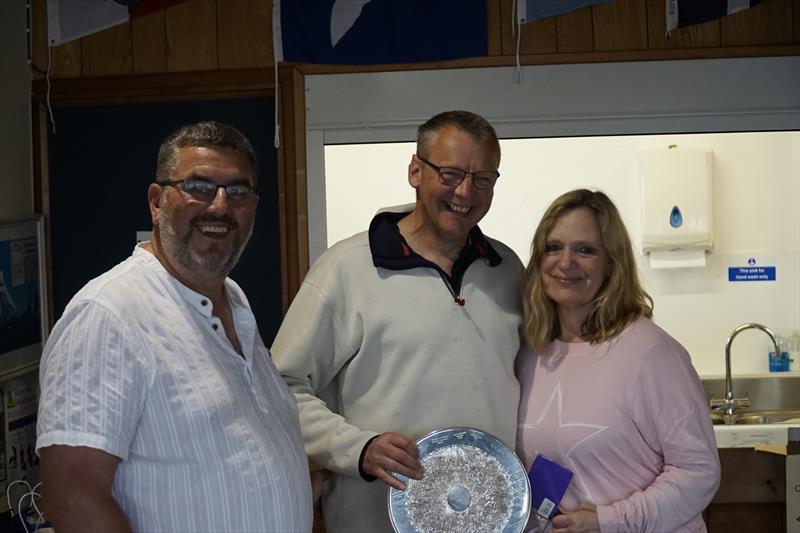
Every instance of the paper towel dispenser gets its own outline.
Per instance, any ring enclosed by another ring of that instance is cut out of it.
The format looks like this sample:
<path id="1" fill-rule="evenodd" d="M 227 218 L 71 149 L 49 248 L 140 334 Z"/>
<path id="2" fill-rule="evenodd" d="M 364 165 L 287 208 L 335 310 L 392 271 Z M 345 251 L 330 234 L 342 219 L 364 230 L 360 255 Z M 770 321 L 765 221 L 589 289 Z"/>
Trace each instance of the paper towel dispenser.
<path id="1" fill-rule="evenodd" d="M 667 147 L 639 151 L 639 168 L 641 179 L 642 205 L 642 251 L 651 255 L 651 267 L 701 266 L 705 264 L 705 253 L 713 249 L 712 151 L 707 148 L 671 145 Z"/>

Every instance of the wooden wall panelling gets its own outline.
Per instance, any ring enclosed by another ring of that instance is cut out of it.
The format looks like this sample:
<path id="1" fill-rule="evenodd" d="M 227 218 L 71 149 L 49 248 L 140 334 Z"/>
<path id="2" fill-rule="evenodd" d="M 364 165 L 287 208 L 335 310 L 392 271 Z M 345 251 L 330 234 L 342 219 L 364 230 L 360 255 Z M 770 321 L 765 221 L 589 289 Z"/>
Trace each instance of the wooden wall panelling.
<path id="1" fill-rule="evenodd" d="M 138 75 L 53 80 L 51 102 L 55 107 L 88 107 L 102 105 L 119 105 L 168 101 L 191 101 L 214 100 L 271 96 L 274 92 L 274 74 L 272 69 L 233 69 L 177 73 L 138 74 Z M 36 80 L 31 84 L 35 100 L 44 101 L 46 97 L 47 87 L 45 80 Z"/>
<path id="2" fill-rule="evenodd" d="M 502 55 L 502 36 L 501 9 L 501 0 L 487 0 L 487 22 L 488 44 L 488 56 L 497 56 Z"/>
<path id="3" fill-rule="evenodd" d="M 272 67 L 273 63 L 272 20 L 272 0 L 223 0 L 218 3 L 217 11 L 219 68 L 223 69 L 232 68 Z"/>
<path id="4" fill-rule="evenodd" d="M 520 54 L 545 54 L 557 52 L 556 29 L 556 17 L 549 17 L 522 25 L 521 31 Z M 511 55 L 515 54 L 514 48 Z"/>
<path id="5" fill-rule="evenodd" d="M 217 21 L 216 17 L 217 7 L 215 0 L 188 0 L 166 9 L 167 71 L 172 72 L 203 70 L 213 70 L 218 68 L 217 51 Z M 223 5 L 220 9 L 225 9 L 226 0 L 220 0 Z"/>
<path id="6" fill-rule="evenodd" d="M 720 47 L 720 20 L 715 20 L 674 30 L 667 38 L 666 31 L 666 12 L 664 0 L 647 0 L 648 49 L 687 48 Z"/>
<path id="7" fill-rule="evenodd" d="M 51 47 L 50 70 L 50 78 L 74 78 L 82 76 L 81 53 L 82 39 L 76 39 L 52 48 Z"/>
<path id="8" fill-rule="evenodd" d="M 131 27 L 130 22 L 114 26 L 102 31 L 91 34 L 81 39 L 81 54 L 82 76 L 86 77 L 93 76 L 108 76 L 133 74 L 131 41 Z"/>
<path id="9" fill-rule="evenodd" d="M 558 53 L 579 53 L 592 52 L 593 48 L 593 31 L 592 12 L 591 8 L 584 8 L 570 13 L 564 14 L 555 17 L 556 23 L 557 49 Z"/>
<path id="10" fill-rule="evenodd" d="M 792 43 L 793 39 L 792 6 L 792 0 L 765 0 L 756 6 L 721 19 L 721 46 L 747 46 L 754 45 L 787 44 Z"/>
<path id="11" fill-rule="evenodd" d="M 308 243 L 307 188 L 305 123 L 305 99 L 304 76 L 293 64 L 280 64 L 278 85 L 280 141 L 278 152 L 279 179 L 278 184 L 279 208 L 280 213 L 283 287 L 283 308 L 285 313 L 309 268 Z"/>
<path id="12" fill-rule="evenodd" d="M 549 17 L 521 25 L 520 48 L 520 54 L 536 54 L 553 53 L 557 52 L 555 17 Z M 502 55 L 514 56 L 516 52 L 516 15 L 512 18 L 512 11 L 514 7 L 514 0 L 501 0 Z"/>
<path id="13" fill-rule="evenodd" d="M 516 21 L 512 22 L 511 12 L 514 8 L 514 4 L 517 0 L 498 0 L 499 4 L 499 19 L 501 31 L 501 55 L 507 56 L 514 55 L 516 43 Z"/>
<path id="14" fill-rule="evenodd" d="M 45 72 L 47 68 L 47 19 L 45 3 L 46 0 L 32 0 L 31 5 L 31 25 L 32 63 L 35 68 Z M 41 78 L 45 75 L 34 70 L 33 79 Z"/>
<path id="15" fill-rule="evenodd" d="M 48 146 L 49 116 L 47 108 L 42 102 L 33 100 L 31 109 L 32 113 L 32 162 L 34 193 L 34 212 L 42 214 L 44 219 L 44 229 L 45 235 L 43 244 L 45 257 L 44 274 L 46 291 L 48 315 L 48 328 L 51 329 L 54 323 L 54 315 L 52 277 L 52 257 L 50 247 L 51 239 L 50 216 L 50 199 Z"/>
<path id="16" fill-rule="evenodd" d="M 794 0 L 793 5 L 793 12 L 792 14 L 794 30 L 794 43 L 800 43 L 800 0 Z"/>
<path id="17" fill-rule="evenodd" d="M 594 51 L 643 50 L 647 49 L 647 17 L 646 0 L 617 0 L 610 3 L 592 6 L 593 22 Z"/>
<path id="18" fill-rule="evenodd" d="M 41 179 L 48 175 L 49 167 L 47 155 L 47 146 L 49 122 L 48 111 L 44 103 L 32 99 L 31 115 L 32 141 L 32 166 L 34 201 L 34 212 L 43 214 L 49 212 L 49 179 Z"/>
<path id="19" fill-rule="evenodd" d="M 142 74 L 163 73 L 167 72 L 166 43 L 166 18 L 165 11 L 161 10 L 142 16 L 133 18 L 130 23 L 131 27 L 133 74 Z"/>
<path id="20" fill-rule="evenodd" d="M 783 44 L 800 43 L 800 0 L 765 0 L 756 7 L 723 19 L 679 30 L 666 40 L 663 0 L 618 0 L 612 3 L 589 7 L 570 13 L 527 24 L 522 27 L 521 54 L 537 55 L 522 61 L 528 64 L 544 62 L 550 64 L 596 61 L 640 60 L 717 57 L 744 57 L 795 54 L 795 50 L 784 51 Z M 63 44 L 52 50 L 51 78 L 75 78 L 113 74 L 143 74 L 247 68 L 268 68 L 272 65 L 271 0 L 186 0 L 180 4 L 139 18 L 106 32 Z M 430 64 L 424 68 L 452 68 L 482 65 L 481 58 L 492 64 L 512 64 L 517 41 L 512 34 L 511 11 L 514 0 L 487 0 L 489 57 Z M 46 0 L 33 0 L 34 64 L 43 71 L 47 69 Z M 379 65 L 371 70 L 398 70 L 421 67 L 417 65 Z M 689 53 L 660 55 L 647 52 L 682 51 Z"/>

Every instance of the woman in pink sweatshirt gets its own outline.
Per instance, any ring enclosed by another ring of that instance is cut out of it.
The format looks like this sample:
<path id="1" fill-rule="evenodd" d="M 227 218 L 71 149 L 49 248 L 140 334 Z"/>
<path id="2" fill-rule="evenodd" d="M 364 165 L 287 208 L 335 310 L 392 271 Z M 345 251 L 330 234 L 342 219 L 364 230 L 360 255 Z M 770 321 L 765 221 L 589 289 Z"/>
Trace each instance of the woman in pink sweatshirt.
<path id="1" fill-rule="evenodd" d="M 552 524 L 555 532 L 601 531 L 606 532 L 705 532 L 701 514 L 718 488 L 720 472 L 716 442 L 702 386 L 684 347 L 651 321 L 652 300 L 639 284 L 631 242 L 617 209 L 605 194 L 582 189 L 563 194 L 548 208 L 534 235 L 531 259 L 524 278 L 525 336 L 528 343 L 517 358 L 517 374 L 522 386 L 517 449 L 529 469 L 536 454 L 541 453 L 569 468 L 574 474 Z"/>

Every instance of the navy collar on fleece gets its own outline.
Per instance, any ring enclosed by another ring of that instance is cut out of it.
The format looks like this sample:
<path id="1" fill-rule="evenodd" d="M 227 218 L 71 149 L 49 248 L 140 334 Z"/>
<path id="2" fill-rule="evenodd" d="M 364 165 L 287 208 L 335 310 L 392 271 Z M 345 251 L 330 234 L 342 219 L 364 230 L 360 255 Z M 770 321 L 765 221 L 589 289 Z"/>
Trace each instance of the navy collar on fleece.
<path id="1" fill-rule="evenodd" d="M 402 270 L 418 267 L 432 267 L 446 276 L 437 265 L 419 255 L 410 248 L 400 233 L 397 223 L 409 213 L 403 213 L 381 212 L 374 217 L 370 225 L 368 233 L 371 253 L 374 266 L 386 268 L 392 270 Z M 477 259 L 485 258 L 492 267 L 499 265 L 502 259 L 476 225 L 470 232 L 467 244 L 461 252 L 458 259 L 454 265 L 452 278 L 460 286 L 461 279 L 468 266 Z"/>

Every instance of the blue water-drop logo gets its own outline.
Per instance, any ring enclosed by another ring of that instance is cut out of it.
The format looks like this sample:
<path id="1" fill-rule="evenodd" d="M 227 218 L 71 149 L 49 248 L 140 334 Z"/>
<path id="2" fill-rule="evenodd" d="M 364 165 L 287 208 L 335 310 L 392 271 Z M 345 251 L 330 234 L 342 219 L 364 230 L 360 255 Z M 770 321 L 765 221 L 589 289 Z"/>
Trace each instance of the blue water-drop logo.
<path id="1" fill-rule="evenodd" d="M 671 209 L 669 220 L 670 224 L 673 228 L 679 228 L 683 223 L 683 217 L 681 211 L 677 205 Z"/>

